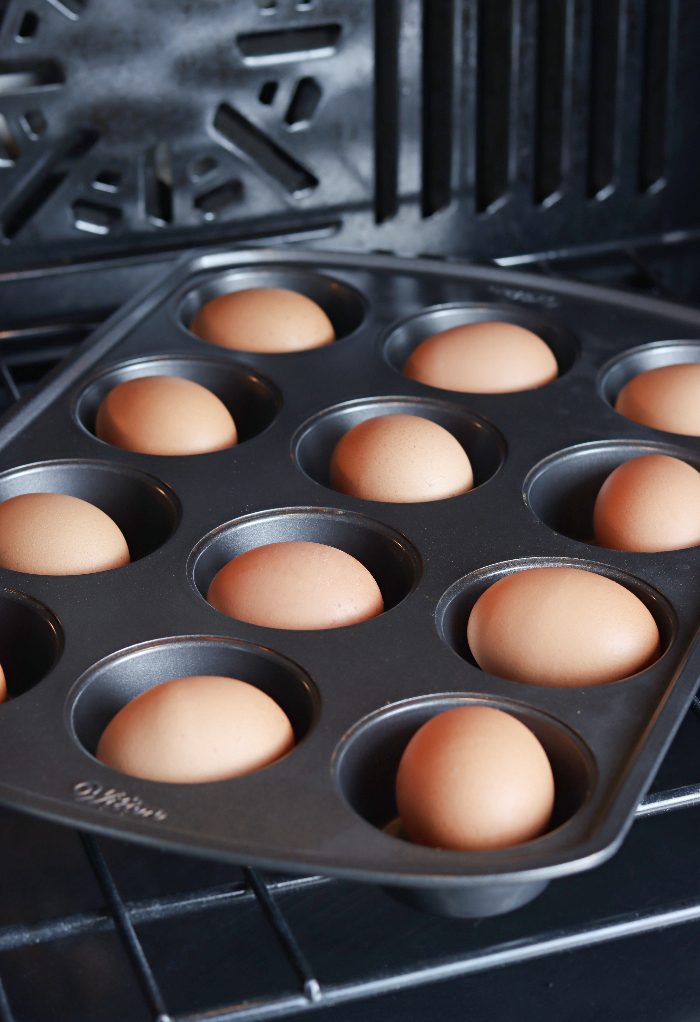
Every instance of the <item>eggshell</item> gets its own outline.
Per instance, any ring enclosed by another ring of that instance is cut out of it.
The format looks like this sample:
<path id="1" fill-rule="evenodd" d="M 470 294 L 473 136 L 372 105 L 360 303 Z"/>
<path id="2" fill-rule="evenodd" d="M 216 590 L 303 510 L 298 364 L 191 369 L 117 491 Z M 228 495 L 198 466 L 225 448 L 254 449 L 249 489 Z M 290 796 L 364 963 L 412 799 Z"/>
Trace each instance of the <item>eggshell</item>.
<path id="1" fill-rule="evenodd" d="M 647 371 L 635 377 L 622 388 L 615 403 L 615 409 L 624 416 L 641 424 L 665 431 L 700 437 L 700 364 L 688 363 L 667 366 Z"/>
<path id="2" fill-rule="evenodd" d="M 473 475 L 468 456 L 455 437 L 437 423 L 417 416 L 401 414 L 391 414 L 365 420 L 348 431 L 337 444 L 330 463 L 330 483 L 334 490 L 365 499 L 389 502 L 414 502 L 439 500 L 469 491 L 473 485 Z"/>
<path id="3" fill-rule="evenodd" d="M 204 453 L 229 448 L 237 443 L 237 432 L 232 416 L 221 400 L 206 388 L 190 380 L 172 376 L 150 376 L 125 381 L 112 389 L 102 402 L 97 414 L 95 431 L 98 438 L 117 447 L 135 452 L 160 455 L 183 455 Z"/>
<path id="4" fill-rule="evenodd" d="M 660 638 L 657 626 L 650 612 L 634 594 L 612 579 L 586 570 L 564 567 L 546 567 L 518 571 L 501 578 L 482 594 L 474 605 L 468 621 L 467 638 L 473 656 L 482 669 L 499 677 L 528 684 L 552 687 L 577 687 L 604 684 L 628 677 L 651 665 L 660 656 Z"/>
<path id="5" fill-rule="evenodd" d="M 7 689 L 6 678 L 1 665 L 0 668 L 0 703 L 7 701 Z"/>
<path id="6" fill-rule="evenodd" d="M 412 737 L 401 758 L 396 781 L 396 800 L 402 823 L 411 840 L 418 844 L 453 850 L 484 851 L 520 844 L 540 836 L 548 827 L 554 803 L 554 781 L 548 757 L 535 735 L 514 716 L 492 707 L 470 705 L 445 711 L 430 719 Z"/>
<path id="7" fill-rule="evenodd" d="M 109 570 L 129 563 L 130 559 L 127 543 L 121 531 L 113 520 L 97 507 L 79 498 L 59 493 L 28 493 L 10 498 L 0 503 L 0 566 L 13 570 L 42 575 L 76 575 Z"/>
<path id="8" fill-rule="evenodd" d="M 290 721 L 276 702 L 259 689 L 241 680 L 216 676 L 195 676 L 171 680 L 149 689 L 124 706 L 110 722 L 100 738 L 95 755 L 108 766 L 137 778 L 174 783 L 198 783 L 225 779 L 253 772 L 274 762 L 294 748 L 294 737 Z"/>
<path id="9" fill-rule="evenodd" d="M 658 551 L 680 549 L 700 544 L 700 473 L 691 466 L 676 458 L 663 455 L 649 455 L 631 459 L 619 466 L 608 476 L 600 490 L 594 507 L 594 531 L 597 544 L 610 549 L 633 551 Z"/>
<path id="10" fill-rule="evenodd" d="M 404 368 L 404 375 L 423 383 L 446 390 L 475 393 L 503 393 L 520 391 L 539 387 L 556 379 L 558 375 L 558 367 L 553 352 L 542 339 L 530 331 L 511 323 L 487 321 L 458 326 L 431 336 L 425 340 L 413 351 Z"/>
<path id="11" fill-rule="evenodd" d="M 302 541 L 292 541 L 265 545 L 243 553 L 224 566 L 214 578 L 208 591 L 207 601 L 217 609 L 239 620 L 258 625 L 283 629 L 307 630 L 340 627 L 361 622 L 381 614 L 384 608 L 380 589 L 369 571 L 356 559 L 343 551 L 327 545 Z"/>
<path id="12" fill-rule="evenodd" d="M 292 352 L 328 345 L 335 340 L 334 328 L 326 313 L 312 300 L 300 293 L 281 288 L 255 288 L 228 293 L 211 300 L 197 313 L 190 326 L 191 331 L 205 341 L 227 348 L 244 351 L 274 353 Z"/>

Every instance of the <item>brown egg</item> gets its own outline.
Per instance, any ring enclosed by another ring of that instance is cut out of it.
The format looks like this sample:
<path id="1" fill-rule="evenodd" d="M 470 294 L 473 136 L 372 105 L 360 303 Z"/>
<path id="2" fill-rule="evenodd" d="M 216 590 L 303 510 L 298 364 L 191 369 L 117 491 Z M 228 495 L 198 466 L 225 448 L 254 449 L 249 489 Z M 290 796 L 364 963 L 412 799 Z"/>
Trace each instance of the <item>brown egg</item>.
<path id="1" fill-rule="evenodd" d="M 253 772 L 278 760 L 294 747 L 294 737 L 290 721 L 276 702 L 259 689 L 241 680 L 217 676 L 195 676 L 171 680 L 149 689 L 124 706 L 110 722 L 100 738 L 95 756 L 109 767 L 138 778 L 175 783 L 197 783 L 221 780 Z"/>
<path id="2" fill-rule="evenodd" d="M 414 843 L 445 849 L 483 851 L 517 845 L 540 836 L 548 827 L 554 803 L 554 781 L 548 757 L 535 735 L 514 716 L 492 707 L 468 705 L 440 713 L 421 727 L 411 739 L 401 758 L 396 781 L 397 807 L 405 830 Z"/>
<path id="3" fill-rule="evenodd" d="M 172 376 L 150 376 L 125 381 L 111 390 L 101 403 L 96 419 L 96 434 L 98 438 L 117 447 L 140 453 L 163 455 L 184 455 L 206 453 L 231 447 L 237 443 L 237 432 L 232 416 L 219 398 L 206 388 L 190 380 Z"/>
<path id="4" fill-rule="evenodd" d="M 499 677 L 528 684 L 552 687 L 578 687 L 608 683 L 628 677 L 650 666 L 660 656 L 660 638 L 657 626 L 650 612 L 638 598 L 623 586 L 608 578 L 586 570 L 564 567 L 547 567 L 518 571 L 501 578 L 481 595 L 472 609 L 468 622 L 467 639 L 472 653 L 481 669 Z"/>
<path id="5" fill-rule="evenodd" d="M 7 689 L 6 678 L 1 665 L 0 668 L 0 703 L 7 701 Z"/>
<path id="6" fill-rule="evenodd" d="M 28 493 L 7 499 L 0 504 L 0 566 L 22 572 L 45 575 L 76 575 L 109 570 L 129 563 L 130 557 L 127 544 L 121 531 L 112 519 L 97 507 L 79 498 L 59 493 Z"/>
<path id="7" fill-rule="evenodd" d="M 412 415 L 390 414 L 365 420 L 348 431 L 336 445 L 330 464 L 330 483 L 333 490 L 364 499 L 388 502 L 415 502 L 439 500 L 469 491 L 473 485 L 472 468 L 465 451 L 452 434 L 431 420 Z"/>
<path id="8" fill-rule="evenodd" d="M 615 409 L 624 416 L 641 424 L 665 431 L 700 437 L 700 364 L 688 363 L 666 366 L 650 370 L 635 377 L 622 388 L 615 403 Z"/>
<path id="9" fill-rule="evenodd" d="M 315 348 L 331 344 L 336 338 L 331 321 L 321 307 L 301 293 L 281 288 L 254 288 L 228 293 L 211 300 L 197 313 L 190 326 L 191 331 L 205 341 L 227 348 L 244 351 L 270 353 L 283 353 Z"/>
<path id="10" fill-rule="evenodd" d="M 622 464 L 608 476 L 600 490 L 594 507 L 594 528 L 596 543 L 605 548 L 630 551 L 659 551 L 680 549 L 700 544 L 700 473 L 691 466 L 676 458 L 663 455 L 650 455 L 634 458 Z"/>
<path id="11" fill-rule="evenodd" d="M 224 566 L 213 579 L 207 595 L 208 602 L 217 609 L 239 620 L 258 625 L 283 629 L 307 630 L 340 627 L 364 621 L 381 614 L 384 608 L 380 589 L 369 571 L 356 559 L 343 551 L 327 545 L 302 541 L 293 541 L 265 545 L 243 553 Z"/>
<path id="12" fill-rule="evenodd" d="M 423 383 L 446 390 L 475 393 L 503 393 L 520 391 L 539 387 L 556 379 L 558 375 L 558 366 L 552 351 L 542 339 L 530 331 L 511 323 L 486 321 L 468 324 L 443 331 L 424 340 L 413 352 L 403 370 L 404 375 Z"/>

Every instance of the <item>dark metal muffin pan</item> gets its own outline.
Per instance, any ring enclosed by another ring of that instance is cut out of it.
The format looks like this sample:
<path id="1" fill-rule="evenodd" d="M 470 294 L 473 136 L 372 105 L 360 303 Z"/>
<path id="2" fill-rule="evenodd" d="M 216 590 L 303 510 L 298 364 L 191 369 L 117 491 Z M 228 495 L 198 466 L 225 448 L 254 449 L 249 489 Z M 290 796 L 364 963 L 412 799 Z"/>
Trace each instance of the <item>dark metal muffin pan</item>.
<path id="1" fill-rule="evenodd" d="M 504 912 L 533 898 L 551 879 L 599 864 L 616 850 L 693 695 L 700 672 L 700 548 L 643 555 L 593 547 L 589 520 L 597 488 L 609 471 L 628 457 L 663 450 L 700 466 L 700 439 L 663 434 L 618 416 L 610 404 L 626 359 L 675 358 L 700 340 L 700 311 L 604 288 L 449 262 L 289 249 L 187 254 L 169 275 L 135 298 L 89 339 L 73 360 L 5 418 L 0 434 L 0 499 L 31 490 L 54 490 L 81 496 L 105 510 L 124 529 L 133 563 L 91 576 L 47 577 L 0 570 L 0 662 L 6 666 L 11 699 L 0 707 L 0 800 L 47 817 L 169 848 L 293 871 L 316 871 L 379 883 L 419 907 L 456 916 Z M 410 736 L 430 715 L 467 701 L 497 706 L 523 720 L 541 739 L 556 775 L 556 807 L 550 831 L 534 842 L 489 853 L 463 853 L 420 847 L 384 831 L 396 816 L 393 788 L 397 762 Z M 665 652 L 651 668 L 621 682 L 582 689 L 547 689 L 494 678 L 477 668 L 466 645 L 465 626 L 470 607 L 487 585 L 511 571 L 552 563 L 571 565 L 615 578 L 645 601 L 660 627 Z M 175 785 L 137 780 L 107 769 L 93 757 L 100 731 L 126 701 L 161 680 L 195 673 L 228 673 L 263 688 L 287 711 L 299 743 L 288 756 L 255 774 L 209 784 Z M 236 622 L 205 603 L 213 575 L 228 559 L 257 545 L 291 539 L 327 542 L 355 555 L 377 578 L 387 609 L 378 618 L 345 628 L 302 633 Z M 328 487 L 328 465 L 335 442 L 357 421 L 390 411 L 424 415 L 451 431 L 470 454 L 477 483 L 472 491 L 446 500 L 408 505 L 365 501 L 336 493 Z M 99 401 L 117 381 L 155 373 L 174 373 L 208 385 L 232 410 L 242 442 L 234 448 L 197 456 L 165 457 L 131 453 L 100 442 L 92 432 Z M 546 387 L 513 394 L 461 394 L 425 386 L 399 373 L 413 346 L 436 329 L 486 318 L 516 322 L 540 334 L 554 350 L 562 375 Z M 233 287 L 280 285 L 303 291 L 326 308 L 340 341 L 316 350 L 280 355 L 235 352 L 208 345 L 187 329 L 202 302 Z"/>

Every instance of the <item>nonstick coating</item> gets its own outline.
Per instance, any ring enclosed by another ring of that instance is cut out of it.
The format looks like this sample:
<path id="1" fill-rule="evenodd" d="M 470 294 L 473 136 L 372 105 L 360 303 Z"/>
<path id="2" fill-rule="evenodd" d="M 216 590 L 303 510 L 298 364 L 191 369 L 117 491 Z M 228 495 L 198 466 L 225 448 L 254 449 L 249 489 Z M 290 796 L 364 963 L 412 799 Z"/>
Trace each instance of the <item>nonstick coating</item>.
<path id="1" fill-rule="evenodd" d="M 598 549 L 591 542 L 589 523 L 595 492 L 605 474 L 628 457 L 663 449 L 700 466 L 700 439 L 663 434 L 618 416 L 610 402 L 629 374 L 672 359 L 700 340 L 700 312 L 645 297 L 490 268 L 386 256 L 261 249 L 188 255 L 163 279 L 125 305 L 30 401 L 9 413 L 0 431 L 0 499 L 30 489 L 55 489 L 92 499 L 121 522 L 137 556 L 124 568 L 88 576 L 50 578 L 0 570 L 0 610 L 28 648 L 27 682 L 10 680 L 11 701 L 0 707 L 0 797 L 5 803 L 58 820 L 168 848 L 300 872 L 312 870 L 380 883 L 420 907 L 455 915 L 493 914 L 521 905 L 557 876 L 594 866 L 614 853 L 691 699 L 700 671 L 694 633 L 700 621 L 700 549 L 641 554 Z M 548 753 L 558 784 L 553 829 L 529 844 L 489 853 L 448 852 L 413 845 L 383 831 L 394 813 L 393 779 L 400 752 L 419 725 L 435 712 L 466 701 L 498 706 L 532 726 Z M 462 633 L 470 605 L 487 583 L 511 571 L 544 564 L 565 564 L 606 574 L 631 588 L 653 610 L 666 648 L 658 663 L 631 679 L 592 688 L 560 691 L 490 677 L 474 664 Z M 130 779 L 103 766 L 92 756 L 102 727 L 127 699 L 168 676 L 217 671 L 241 676 L 272 694 L 291 716 L 299 744 L 285 759 L 252 775 L 211 784 L 173 785 Z M 243 624 L 215 611 L 204 599 L 213 574 L 231 557 L 254 546 L 292 538 L 331 543 L 359 558 L 376 576 L 388 609 L 378 618 L 347 628 L 298 633 Z M 336 440 L 357 421 L 390 411 L 427 416 L 452 432 L 474 461 L 475 489 L 446 501 L 387 505 L 337 494 L 328 486 L 328 463 Z M 169 371 L 207 384 L 230 406 L 243 441 L 235 448 L 200 456 L 158 457 L 114 449 L 93 436 L 95 411 L 109 387 L 127 378 Z M 469 395 L 428 387 L 401 375 L 409 351 L 433 330 L 486 318 L 518 323 L 540 334 L 554 349 L 562 375 L 546 387 L 513 394 Z M 314 295 L 335 319 L 339 341 L 325 348 L 283 356 L 235 352 L 209 345 L 186 329 L 202 301 L 229 288 L 272 283 Z M 17 644 L 5 655 L 16 664 Z"/>

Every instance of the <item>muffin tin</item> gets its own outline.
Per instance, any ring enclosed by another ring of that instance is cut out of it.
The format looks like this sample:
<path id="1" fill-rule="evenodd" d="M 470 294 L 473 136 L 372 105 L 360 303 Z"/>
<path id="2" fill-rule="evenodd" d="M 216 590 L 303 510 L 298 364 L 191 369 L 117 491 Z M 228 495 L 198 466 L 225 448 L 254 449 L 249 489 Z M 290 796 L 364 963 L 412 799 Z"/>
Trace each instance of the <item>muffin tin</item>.
<path id="1" fill-rule="evenodd" d="M 626 420 L 611 407 L 618 390 L 634 372 L 670 361 L 694 360 L 700 348 L 700 311 L 592 286 L 449 262 L 289 249 L 189 253 L 169 274 L 119 311 L 28 401 L 11 410 L 0 429 L 0 498 L 47 489 L 83 497 L 113 516 L 129 542 L 132 564 L 95 575 L 47 578 L 0 569 L 0 661 L 6 670 L 10 700 L 0 707 L 0 800 L 53 819 L 167 848 L 292 871 L 315 871 L 380 883 L 404 901 L 432 911 L 463 916 L 503 913 L 532 899 L 551 879 L 599 864 L 616 850 L 695 690 L 700 670 L 695 634 L 700 620 L 700 548 L 649 554 L 603 550 L 592 545 L 591 508 L 602 479 L 626 458 L 663 450 L 700 467 L 700 438 L 672 436 Z M 556 780 L 556 806 L 550 832 L 524 845 L 485 854 L 418 847 L 387 832 L 397 815 L 392 786 L 401 752 L 416 729 L 436 712 L 467 702 L 497 706 L 526 722 L 546 748 Z M 511 571 L 559 563 L 599 572 L 627 586 L 649 607 L 659 626 L 665 653 L 650 669 L 618 683 L 583 689 L 543 689 L 493 677 L 478 669 L 465 642 L 470 607 L 489 584 Z M 254 774 L 209 784 L 173 785 L 133 779 L 104 767 L 93 756 L 103 726 L 135 694 L 172 677 L 203 673 L 231 674 L 258 686 L 278 701 L 292 721 L 298 745 L 287 757 Z M 293 539 L 330 543 L 356 556 L 375 576 L 386 602 L 383 616 L 346 628 L 304 633 L 263 628 L 234 621 L 210 607 L 204 597 L 215 572 L 233 556 L 260 544 Z M 386 504 L 347 497 L 328 488 L 328 465 L 334 445 L 347 429 L 365 418 L 392 411 L 426 416 L 454 433 L 473 461 L 475 488 L 453 499 L 417 504 Z M 167 457 L 130 453 L 100 442 L 93 433 L 96 410 L 107 391 L 122 380 L 158 372 L 203 382 L 233 413 L 241 441 L 235 448 L 197 456 Z M 553 349 L 562 375 L 546 387 L 514 394 L 472 395 L 438 390 L 403 377 L 401 367 L 419 341 L 442 328 L 483 319 L 508 320 L 537 332 Z M 196 338 L 187 327 L 203 302 L 229 289 L 279 285 L 301 291 L 322 305 L 339 337 L 331 346 L 284 356 L 227 351 Z"/>

